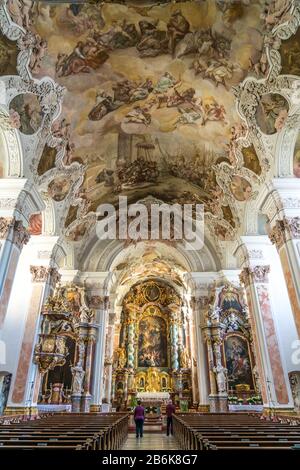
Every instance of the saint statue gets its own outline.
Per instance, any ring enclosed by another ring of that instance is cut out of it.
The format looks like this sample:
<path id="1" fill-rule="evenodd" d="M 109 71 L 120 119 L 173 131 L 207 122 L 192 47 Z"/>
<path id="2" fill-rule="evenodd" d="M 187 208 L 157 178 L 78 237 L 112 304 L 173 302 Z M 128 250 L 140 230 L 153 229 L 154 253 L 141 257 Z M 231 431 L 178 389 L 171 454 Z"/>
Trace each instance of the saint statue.
<path id="1" fill-rule="evenodd" d="M 190 368 L 190 359 L 188 351 L 184 348 L 182 348 L 180 352 L 180 362 L 181 368 Z"/>
<path id="2" fill-rule="evenodd" d="M 120 368 L 124 368 L 126 364 L 126 356 L 124 348 L 119 348 L 118 351 L 118 367 Z"/>
<path id="3" fill-rule="evenodd" d="M 85 372 L 82 368 L 82 366 L 77 364 L 77 365 L 72 367 L 71 369 L 73 377 L 73 381 L 72 390 L 73 394 L 81 394 L 82 392 L 82 386 L 85 373 Z"/>
<path id="4" fill-rule="evenodd" d="M 218 389 L 218 393 L 226 393 L 227 391 L 227 369 L 220 364 L 219 365 L 213 368 L 213 370 L 216 375 Z"/>

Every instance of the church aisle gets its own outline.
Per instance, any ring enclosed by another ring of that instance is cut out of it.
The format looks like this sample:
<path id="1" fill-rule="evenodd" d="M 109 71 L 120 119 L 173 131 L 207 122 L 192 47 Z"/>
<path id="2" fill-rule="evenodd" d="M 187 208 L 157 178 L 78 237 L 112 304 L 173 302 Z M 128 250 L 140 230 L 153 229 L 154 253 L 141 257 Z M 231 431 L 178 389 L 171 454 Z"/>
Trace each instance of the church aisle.
<path id="1" fill-rule="evenodd" d="M 175 439 L 173 436 L 166 436 L 165 434 L 155 433 L 145 433 L 142 438 L 137 439 L 134 433 L 128 435 L 128 437 L 122 449 L 125 450 L 175 450 L 179 449 L 179 448 Z"/>

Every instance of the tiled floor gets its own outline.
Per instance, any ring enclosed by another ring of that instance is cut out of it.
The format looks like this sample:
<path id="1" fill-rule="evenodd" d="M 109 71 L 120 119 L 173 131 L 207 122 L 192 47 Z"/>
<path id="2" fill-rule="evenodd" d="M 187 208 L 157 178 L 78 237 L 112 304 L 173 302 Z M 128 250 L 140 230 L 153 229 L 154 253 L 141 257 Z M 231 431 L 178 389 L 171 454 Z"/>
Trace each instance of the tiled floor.
<path id="1" fill-rule="evenodd" d="M 175 439 L 171 436 L 166 436 L 165 434 L 155 433 L 144 433 L 143 438 L 137 439 L 134 433 L 130 433 L 122 449 L 133 450 L 175 450 L 179 448 Z"/>

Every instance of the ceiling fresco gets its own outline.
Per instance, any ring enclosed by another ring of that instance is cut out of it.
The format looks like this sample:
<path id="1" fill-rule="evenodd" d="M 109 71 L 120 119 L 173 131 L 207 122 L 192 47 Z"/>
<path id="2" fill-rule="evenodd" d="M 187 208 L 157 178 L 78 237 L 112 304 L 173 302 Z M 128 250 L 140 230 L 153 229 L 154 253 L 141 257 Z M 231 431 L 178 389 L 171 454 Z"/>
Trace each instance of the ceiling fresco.
<path id="1" fill-rule="evenodd" d="M 55 202 L 64 201 L 72 187 L 72 181 L 64 174 L 54 175 L 55 165 L 62 169 L 82 166 L 82 183 L 76 194 L 77 201 L 81 199 L 81 210 L 78 204 L 71 204 L 65 222 L 69 239 L 75 241 L 82 239 L 90 222 L 84 216 L 95 211 L 102 202 L 117 204 L 119 195 L 127 195 L 130 203 L 150 196 L 169 203 L 203 202 L 207 213 L 216 214 L 226 222 L 215 224 L 215 234 L 222 240 L 228 239 L 239 224 L 234 204 L 242 203 L 256 196 L 252 185 L 261 178 L 266 167 L 253 144 L 249 143 L 239 150 L 241 159 L 237 165 L 237 142 L 247 134 L 247 127 L 238 114 L 234 90 L 247 76 L 263 80 L 270 72 L 268 46 L 285 53 L 282 64 L 285 73 L 290 67 L 297 72 L 295 63 L 299 53 L 299 34 L 282 43 L 270 35 L 270 31 L 291 18 L 291 0 L 270 1 L 260 0 L 207 0 L 175 2 L 122 2 L 94 2 L 79 4 L 7 0 L 6 8 L 13 22 L 28 32 L 22 39 L 22 48 L 31 47 L 32 51 L 28 65 L 33 78 L 50 77 L 65 89 L 61 115 L 52 125 L 52 138 L 65 144 L 44 146 L 38 166 L 38 176 L 53 175 L 45 190 Z M 280 93 L 264 93 L 257 107 L 255 117 L 257 125 L 263 134 L 274 135 L 282 129 L 288 116 L 289 103 Z M 16 126 L 24 134 L 35 134 L 43 122 L 43 112 L 33 95 L 23 94 L 15 97 L 8 105 Z M 8 74 L 13 73 L 15 52 L 10 56 L 4 53 L 5 37 L 0 44 L 0 69 L 6 69 Z M 221 185 L 215 169 L 236 167 L 225 187 Z"/>
<path id="2" fill-rule="evenodd" d="M 293 164 L 294 175 L 298 178 L 300 178 L 300 131 L 299 133 L 296 142 L 294 153 L 294 166 Z"/>

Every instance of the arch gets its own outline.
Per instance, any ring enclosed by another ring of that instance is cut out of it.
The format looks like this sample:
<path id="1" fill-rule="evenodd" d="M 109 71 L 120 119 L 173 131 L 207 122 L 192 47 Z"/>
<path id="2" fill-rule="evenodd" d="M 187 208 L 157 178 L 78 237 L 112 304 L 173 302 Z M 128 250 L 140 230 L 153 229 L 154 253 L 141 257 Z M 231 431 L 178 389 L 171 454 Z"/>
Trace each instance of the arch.
<path id="1" fill-rule="evenodd" d="M 20 138 L 17 129 L 12 128 L 10 122 L 8 113 L 4 107 L 0 105 L 0 164 L 2 164 L 3 169 L 2 176 L 0 171 L 0 177 L 22 177 L 24 164 L 23 159 L 23 153 Z"/>

